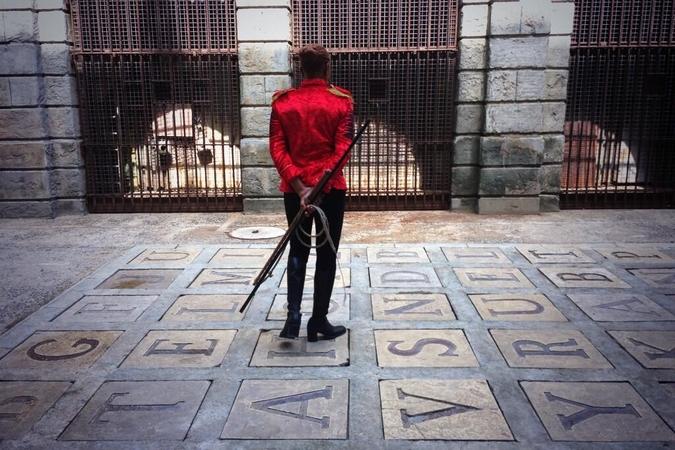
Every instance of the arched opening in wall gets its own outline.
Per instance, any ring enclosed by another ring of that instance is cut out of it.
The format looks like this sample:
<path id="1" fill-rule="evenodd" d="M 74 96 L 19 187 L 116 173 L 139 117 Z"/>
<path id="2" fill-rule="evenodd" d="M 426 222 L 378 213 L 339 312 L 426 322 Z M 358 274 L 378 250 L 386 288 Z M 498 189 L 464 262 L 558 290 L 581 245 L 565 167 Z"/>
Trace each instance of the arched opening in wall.
<path id="1" fill-rule="evenodd" d="M 455 108 L 454 99 L 456 73 L 458 4 L 456 0 L 425 2 L 414 0 L 391 2 L 380 0 L 374 2 L 293 0 L 294 53 L 306 44 L 318 43 L 326 47 L 331 54 L 332 72 L 331 82 L 350 90 L 354 96 L 357 127 L 367 119 L 371 119 L 371 126 L 353 152 L 345 173 L 349 185 L 348 208 L 353 210 L 420 209 L 449 209 Z M 297 87 L 302 77 L 298 57 L 294 61 L 294 81 Z"/>
<path id="2" fill-rule="evenodd" d="M 562 179 L 561 206 L 566 208 L 675 207 L 675 86 L 672 75 L 675 71 L 675 10 L 670 2 L 648 0 L 635 3 L 633 10 L 622 2 L 576 1 L 575 20 L 570 63 Z"/>
<path id="3" fill-rule="evenodd" d="M 80 110 L 88 187 L 88 205 L 92 212 L 161 211 L 222 211 L 241 210 L 239 91 L 234 8 L 234 0 L 215 2 L 185 2 L 174 0 L 159 2 L 77 0 L 71 3 L 75 46 L 73 53 L 80 97 Z"/>

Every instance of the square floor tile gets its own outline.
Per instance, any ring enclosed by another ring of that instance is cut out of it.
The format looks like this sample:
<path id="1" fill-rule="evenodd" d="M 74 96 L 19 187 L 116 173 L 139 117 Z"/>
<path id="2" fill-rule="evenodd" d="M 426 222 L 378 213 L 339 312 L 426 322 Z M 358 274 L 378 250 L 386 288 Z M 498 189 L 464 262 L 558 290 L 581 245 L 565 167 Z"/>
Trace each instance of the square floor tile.
<path id="1" fill-rule="evenodd" d="M 624 294 L 613 292 L 590 294 L 581 294 L 571 293 L 567 296 L 591 318 L 596 321 L 671 321 L 675 320 L 675 315 L 666 310 L 645 296 L 638 294 Z"/>
<path id="2" fill-rule="evenodd" d="M 641 269 L 628 269 L 629 272 L 651 286 L 657 288 L 675 289 L 675 268 L 643 268 Z"/>
<path id="3" fill-rule="evenodd" d="M 568 320 L 565 317 L 548 299 L 544 294 L 473 294 L 468 296 L 481 316 L 483 320 L 502 321 L 543 321 L 564 322 Z"/>
<path id="4" fill-rule="evenodd" d="M 378 330 L 374 330 L 378 364 L 381 367 L 478 367 L 478 363 L 463 331 L 442 329 L 428 330 Z"/>
<path id="5" fill-rule="evenodd" d="M 235 287 L 249 289 L 259 272 L 257 269 L 246 269 L 208 268 L 202 270 L 196 278 L 192 282 L 189 287 L 191 288 L 202 287 L 227 287 L 225 288 Z"/>
<path id="6" fill-rule="evenodd" d="M 210 381 L 108 381 L 103 384 L 66 429 L 60 440 L 83 440 L 87 441 L 100 440 L 155 440 L 160 441 L 184 439 L 210 385 Z"/>
<path id="7" fill-rule="evenodd" d="M 59 322 L 65 322 L 69 321 L 98 323 L 101 322 L 134 322 L 157 298 L 157 296 L 94 296 L 84 297 L 56 318 L 55 320 Z"/>
<path id="8" fill-rule="evenodd" d="M 499 330 L 493 329 L 489 331 L 510 367 L 527 368 L 593 369 L 613 368 L 612 366 L 581 332 L 574 330 L 551 331 L 547 330 Z"/>
<path id="9" fill-rule="evenodd" d="M 603 268 L 597 267 L 540 267 L 539 270 L 554 284 L 560 288 L 630 288 L 631 286 L 623 281 L 614 274 Z"/>
<path id="10" fill-rule="evenodd" d="M 347 428 L 349 393 L 349 381 L 345 379 L 335 380 L 244 380 L 227 419 L 221 438 L 226 439 L 347 439 Z"/>
<path id="11" fill-rule="evenodd" d="M 429 259 L 425 250 L 423 247 L 368 247 L 367 252 L 368 264 L 379 263 L 388 264 L 397 263 L 430 263 Z"/>
<path id="12" fill-rule="evenodd" d="M 475 264 L 488 264 L 492 263 L 497 264 L 506 264 L 511 262 L 501 249 L 497 248 L 471 247 L 467 248 L 461 247 L 446 247 L 441 249 L 451 264 L 464 264 L 468 265 Z"/>
<path id="13" fill-rule="evenodd" d="M 236 333 L 236 330 L 156 330 L 149 332 L 129 355 L 121 366 L 125 368 L 154 368 L 193 367 L 202 368 L 219 366 L 223 360 Z"/>
<path id="14" fill-rule="evenodd" d="M 625 264 L 637 262 L 644 263 L 674 263 L 675 259 L 653 247 L 641 245 L 621 245 L 619 246 L 612 246 L 595 248 L 595 250 L 607 259 L 617 264 Z"/>
<path id="15" fill-rule="evenodd" d="M 143 266 L 159 268 L 184 268 L 192 262 L 201 253 L 201 248 L 193 247 L 180 247 L 169 248 L 147 249 L 135 258 L 129 263 L 138 266 Z"/>
<path id="16" fill-rule="evenodd" d="M 497 288 L 518 289 L 523 289 L 534 288 L 534 286 L 522 272 L 516 268 L 454 268 L 454 272 L 464 287 L 481 289 L 479 288 L 493 289 Z"/>
<path id="17" fill-rule="evenodd" d="M 265 264 L 273 252 L 273 249 L 255 248 L 220 248 L 208 263 L 222 268 L 262 268 Z"/>
<path id="18" fill-rule="evenodd" d="M 417 265 L 377 265 L 369 267 L 370 281 L 371 287 L 414 288 L 429 288 L 442 286 L 438 277 L 433 267 Z"/>
<path id="19" fill-rule="evenodd" d="M 54 370 L 52 369 L 71 369 L 75 370 L 87 368 L 102 356 L 105 352 L 122 333 L 121 331 L 38 331 L 0 360 L 0 368 Z"/>
<path id="20" fill-rule="evenodd" d="M 423 321 L 456 320 L 446 294 L 418 292 L 420 293 L 413 293 L 371 294 L 374 321 L 375 320 L 400 320 Z"/>
<path id="21" fill-rule="evenodd" d="M 341 271 L 336 269 L 334 285 L 334 289 L 341 288 L 350 287 L 351 283 L 351 270 L 348 268 L 343 268 Z M 308 289 L 314 289 L 314 278 L 315 274 L 313 269 L 308 267 L 306 272 L 304 287 L 306 293 Z M 280 288 L 285 289 L 287 288 L 287 271 L 285 271 L 284 275 L 279 285 Z"/>
<path id="22" fill-rule="evenodd" d="M 531 403 L 552 439 L 558 441 L 618 442 L 627 441 L 672 441 L 675 436 L 653 410 L 640 396 L 628 382 L 535 382 L 523 381 L 521 384 Z"/>
<path id="23" fill-rule="evenodd" d="M 0 439 L 6 440 L 19 438 L 31 428 L 42 416 L 63 394 L 70 386 L 71 382 L 7 381 L 0 381 Z"/>
<path id="24" fill-rule="evenodd" d="M 675 369 L 675 331 L 609 331 L 609 334 L 645 368 L 654 369 Z"/>
<path id="25" fill-rule="evenodd" d="M 299 339 L 289 339 L 279 338 L 280 329 L 261 331 L 250 365 L 252 366 L 271 367 L 329 366 L 344 366 L 349 365 L 349 331 L 335 339 L 312 342 L 307 341 L 305 330 L 301 330 Z"/>
<path id="26" fill-rule="evenodd" d="M 151 290 L 149 289 L 162 290 L 170 286 L 173 282 L 182 272 L 182 270 L 170 269 L 124 269 L 118 271 L 99 285 L 96 289 L 136 289 Z"/>
<path id="27" fill-rule="evenodd" d="M 329 305 L 328 313 L 328 317 L 331 322 L 344 322 L 349 320 L 350 316 L 350 295 L 339 292 L 333 292 Z M 267 320 L 274 321 L 285 321 L 287 316 L 287 295 L 283 294 L 279 294 L 274 296 L 274 300 L 268 315 Z M 311 294 L 307 294 L 302 298 L 301 307 L 302 319 L 304 326 L 311 315 L 313 307 L 313 298 Z"/>
<path id="28" fill-rule="evenodd" d="M 162 321 L 238 321 L 242 320 L 244 313 L 238 312 L 241 306 L 247 297 L 246 295 L 206 294 L 202 295 L 198 294 L 191 295 L 180 295 L 163 317 Z"/>
<path id="29" fill-rule="evenodd" d="M 515 248 L 531 263 L 536 264 L 557 264 L 580 263 L 594 263 L 595 261 L 590 257 L 577 248 L 568 246 L 550 245 L 519 245 Z"/>
<path id="30" fill-rule="evenodd" d="M 428 440 L 457 440 L 461 441 L 476 440 L 486 441 L 513 440 L 513 437 L 487 382 L 483 380 L 462 379 L 458 380 L 380 380 L 380 391 L 385 439 Z"/>

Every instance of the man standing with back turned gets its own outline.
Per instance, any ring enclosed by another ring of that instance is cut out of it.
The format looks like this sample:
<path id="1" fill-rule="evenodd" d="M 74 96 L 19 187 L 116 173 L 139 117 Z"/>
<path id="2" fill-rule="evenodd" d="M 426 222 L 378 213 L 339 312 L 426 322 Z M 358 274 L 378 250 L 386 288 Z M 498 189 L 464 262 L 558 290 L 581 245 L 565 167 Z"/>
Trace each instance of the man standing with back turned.
<path id="1" fill-rule="evenodd" d="M 299 88 L 279 91 L 273 95 L 270 128 L 270 153 L 281 178 L 280 189 L 284 194 L 284 206 L 289 225 L 298 212 L 307 207 L 307 199 L 312 187 L 316 185 L 326 170 L 332 169 L 350 145 L 353 131 L 353 101 L 349 91 L 329 84 L 330 68 L 330 56 L 326 49 L 318 45 L 308 45 L 301 49 L 299 55 L 304 79 Z M 336 255 L 327 243 L 317 249 L 312 316 L 307 325 L 308 341 L 315 342 L 320 334 L 325 339 L 333 339 L 345 333 L 345 327 L 331 325 L 327 317 L 336 271 Z M 309 236 L 312 226 L 312 217 L 308 216 L 303 222 L 299 233 L 291 237 L 287 269 L 287 286 L 288 310 L 286 322 L 279 336 L 285 338 L 297 338 L 301 321 L 300 311 L 310 242 Z M 347 185 L 341 167 L 327 185 L 318 205 L 326 214 L 330 234 L 337 250 L 339 243 L 343 221 Z M 322 232 L 323 227 L 317 213 L 313 215 L 318 235 Z"/>

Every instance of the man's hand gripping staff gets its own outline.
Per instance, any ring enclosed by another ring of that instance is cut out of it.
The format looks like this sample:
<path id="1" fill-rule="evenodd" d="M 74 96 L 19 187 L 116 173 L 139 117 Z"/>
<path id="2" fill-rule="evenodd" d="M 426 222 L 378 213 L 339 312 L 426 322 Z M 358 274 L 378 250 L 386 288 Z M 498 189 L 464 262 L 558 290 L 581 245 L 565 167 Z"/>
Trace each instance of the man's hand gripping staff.
<path id="1" fill-rule="evenodd" d="M 301 209 L 295 217 L 284 235 L 265 264 L 263 268 L 254 281 L 254 285 L 253 289 L 238 312 L 243 313 L 259 288 L 265 280 L 271 276 L 274 269 L 278 263 L 292 235 L 301 224 L 307 213 L 312 214 L 313 210 L 312 206 L 320 201 L 321 194 L 326 185 L 343 164 L 353 147 L 354 147 L 370 124 L 370 120 L 366 120 L 364 124 L 360 127 L 353 139 L 348 148 L 336 163 L 332 169 L 326 170 L 318 183 L 313 187 L 308 195 L 305 209 Z"/>

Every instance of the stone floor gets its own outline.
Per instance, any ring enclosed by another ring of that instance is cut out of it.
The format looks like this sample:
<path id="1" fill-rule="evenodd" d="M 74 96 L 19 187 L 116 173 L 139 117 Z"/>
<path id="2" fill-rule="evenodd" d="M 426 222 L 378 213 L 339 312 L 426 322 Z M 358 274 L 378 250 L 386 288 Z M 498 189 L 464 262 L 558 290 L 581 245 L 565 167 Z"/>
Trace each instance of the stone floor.
<path id="1" fill-rule="evenodd" d="M 270 244 L 137 246 L 93 273 L 0 336 L 0 436 L 3 448 L 83 449 L 87 448 L 408 449 L 462 448 L 647 449 L 675 446 L 675 244 L 419 244 L 347 244 L 340 251 L 341 270 L 330 308 L 331 320 L 347 324 L 349 333 L 333 341 L 280 340 L 276 337 L 284 315 L 285 288 L 283 262 L 260 290 L 246 314 L 237 313 L 252 280 L 270 253 Z"/>

